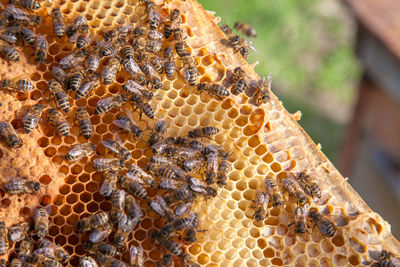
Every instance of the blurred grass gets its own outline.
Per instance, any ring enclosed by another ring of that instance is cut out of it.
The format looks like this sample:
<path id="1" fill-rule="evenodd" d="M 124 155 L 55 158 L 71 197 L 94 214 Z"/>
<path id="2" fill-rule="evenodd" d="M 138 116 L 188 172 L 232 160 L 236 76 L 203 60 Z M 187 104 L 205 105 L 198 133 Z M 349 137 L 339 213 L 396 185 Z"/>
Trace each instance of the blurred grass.
<path id="1" fill-rule="evenodd" d="M 273 89 L 289 112 L 302 111 L 302 120 L 299 122 L 316 143 L 321 143 L 323 150 L 330 159 L 334 161 L 344 128 L 343 121 L 334 120 L 335 116 L 330 116 L 329 112 L 334 113 L 336 108 L 348 108 L 354 98 L 354 90 L 360 71 L 353 52 L 351 23 L 335 0 L 310 0 L 306 1 L 288 0 L 232 0 L 228 2 L 212 0 L 199 0 L 205 9 L 215 11 L 217 16 L 222 17 L 222 22 L 232 26 L 237 21 L 248 23 L 257 30 L 257 37 L 253 41 L 259 53 L 250 56 L 249 63 L 260 61 L 255 70 L 265 77 L 271 71 L 273 75 Z M 322 95 L 328 95 L 332 100 L 338 102 L 328 112 L 320 110 L 313 102 L 320 101 L 313 96 Z"/>

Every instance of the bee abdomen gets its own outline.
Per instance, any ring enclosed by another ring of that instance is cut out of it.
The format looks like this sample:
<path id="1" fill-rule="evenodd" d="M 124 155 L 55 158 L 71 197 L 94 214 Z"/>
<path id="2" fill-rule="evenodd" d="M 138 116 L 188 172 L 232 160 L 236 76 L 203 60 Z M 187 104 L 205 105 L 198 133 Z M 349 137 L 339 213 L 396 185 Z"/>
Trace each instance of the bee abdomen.
<path id="1" fill-rule="evenodd" d="M 19 55 L 17 51 L 11 46 L 7 45 L 3 45 L 5 46 L 2 46 L 0 51 L 2 56 L 7 60 L 14 62 L 20 61 L 19 60 Z"/>

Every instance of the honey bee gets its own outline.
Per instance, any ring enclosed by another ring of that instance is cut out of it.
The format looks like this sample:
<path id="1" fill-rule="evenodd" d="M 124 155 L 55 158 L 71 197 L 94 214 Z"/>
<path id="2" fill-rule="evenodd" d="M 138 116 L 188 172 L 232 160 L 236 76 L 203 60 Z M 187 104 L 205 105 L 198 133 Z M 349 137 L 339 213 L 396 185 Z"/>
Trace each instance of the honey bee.
<path id="1" fill-rule="evenodd" d="M 28 193 L 32 194 L 40 189 L 40 186 L 39 182 L 28 181 L 24 179 L 17 177 L 15 177 L 5 184 L 5 191 L 11 195 L 19 194 Z"/>
<path id="2" fill-rule="evenodd" d="M 139 267 L 143 266 L 144 260 L 143 251 L 142 247 L 138 247 L 131 245 L 129 249 L 130 255 L 130 266 L 135 267 Z"/>
<path id="3" fill-rule="evenodd" d="M 80 232 L 87 232 L 104 225 L 108 223 L 110 218 L 107 212 L 102 211 L 87 217 L 86 217 L 77 222 L 77 230 Z"/>
<path id="4" fill-rule="evenodd" d="M 177 189 L 163 196 L 163 197 L 165 201 L 168 205 L 171 205 L 180 201 L 182 201 L 186 203 L 192 202 L 196 197 L 195 193 L 190 190 L 188 185 L 183 185 Z"/>
<path id="5" fill-rule="evenodd" d="M 188 132 L 188 137 L 191 138 L 196 138 L 205 137 L 209 138 L 210 136 L 218 134 L 220 130 L 216 127 L 212 126 L 207 126 L 203 127 L 199 127 L 192 130 Z"/>
<path id="6" fill-rule="evenodd" d="M 198 214 L 196 213 L 190 213 L 187 217 L 179 218 L 173 221 L 172 225 L 176 231 L 180 231 L 189 228 L 197 228 L 198 226 Z"/>
<path id="7" fill-rule="evenodd" d="M 123 167 L 124 167 L 123 161 L 119 160 L 121 159 L 111 158 L 98 158 L 93 160 L 93 165 L 94 169 L 98 172 L 112 171 L 116 171 Z"/>
<path id="8" fill-rule="evenodd" d="M 94 256 L 99 266 L 108 267 L 129 267 L 129 265 L 128 264 L 124 262 L 113 258 L 114 257 L 109 256 L 99 253 L 98 253 L 94 255 Z"/>
<path id="9" fill-rule="evenodd" d="M 41 64 L 42 64 L 46 61 L 47 55 L 47 50 L 49 46 L 49 45 L 44 35 L 40 34 L 37 34 L 36 38 L 35 55 L 35 61 Z"/>
<path id="10" fill-rule="evenodd" d="M 13 78 L 9 79 L 5 79 L 1 80 L 1 85 L 2 87 L 12 89 L 13 92 L 17 91 L 19 92 L 23 92 L 25 93 L 30 91 L 34 89 L 36 87 L 35 86 L 32 82 L 27 79 L 24 79 Z"/>
<path id="11" fill-rule="evenodd" d="M 158 73 L 162 75 L 164 71 L 164 68 L 162 62 L 160 58 L 156 56 L 153 56 L 150 62 L 151 62 L 151 63 L 154 67 Z"/>
<path id="12" fill-rule="evenodd" d="M 6 226 L 4 222 L 0 222 L 0 255 L 4 255 L 8 252 L 9 246 L 7 235 L 7 230 Z"/>
<path id="13" fill-rule="evenodd" d="M 97 105 L 94 112 L 97 115 L 101 115 L 113 109 L 114 108 L 118 108 L 124 105 L 126 101 L 126 96 L 123 94 L 119 94 L 121 95 L 116 95 L 105 98 L 102 99 L 97 102 Z"/>
<path id="14" fill-rule="evenodd" d="M 81 256 L 79 262 L 80 266 L 85 267 L 99 267 L 99 265 L 97 263 L 92 257 L 88 256 Z"/>
<path id="15" fill-rule="evenodd" d="M 43 111 L 43 107 L 39 104 L 34 104 L 36 105 L 33 105 L 26 115 L 22 118 L 23 127 L 26 133 L 30 133 L 37 125 L 41 117 Z"/>
<path id="16" fill-rule="evenodd" d="M 265 187 L 267 192 L 269 196 L 272 201 L 273 206 L 275 207 L 283 205 L 282 195 L 279 190 L 277 186 L 275 181 L 272 178 L 266 177 L 264 181 Z"/>
<path id="17" fill-rule="evenodd" d="M 17 51 L 13 46 L 5 44 L 6 43 L 0 43 L 0 55 L 6 60 L 10 62 L 18 62 L 19 60 L 19 55 Z"/>
<path id="18" fill-rule="evenodd" d="M 0 137 L 2 137 L 8 145 L 9 147 L 14 148 L 18 148 L 22 146 L 22 141 L 20 140 L 11 124 L 7 122 L 1 122 L 0 120 Z"/>
<path id="19" fill-rule="evenodd" d="M 104 177 L 103 183 L 100 188 L 99 193 L 105 197 L 105 198 L 109 198 L 115 191 L 118 178 L 117 174 L 113 171 L 110 171 L 106 173 Z"/>
<path id="20" fill-rule="evenodd" d="M 8 228 L 8 238 L 10 242 L 17 242 L 21 241 L 26 238 L 27 234 L 30 229 L 30 224 L 26 222 L 22 222 Z"/>
<path id="21" fill-rule="evenodd" d="M 206 182 L 209 184 L 213 184 L 214 182 L 214 178 L 216 177 L 218 169 L 218 158 L 217 154 L 213 153 L 211 153 L 207 155 L 206 170 Z"/>
<path id="22" fill-rule="evenodd" d="M 113 257 L 120 254 L 117 249 L 114 245 L 103 242 L 94 243 L 88 242 L 84 244 L 85 249 L 88 250 L 89 254 L 95 255 L 94 254 L 100 253 L 104 255 Z"/>
<path id="23" fill-rule="evenodd" d="M 146 190 L 141 183 L 138 182 L 128 178 L 126 176 L 122 175 L 118 177 L 118 182 L 121 186 L 123 188 L 129 193 L 138 198 L 144 199 L 147 198 L 147 192 Z"/>
<path id="24" fill-rule="evenodd" d="M 192 177 L 189 177 L 191 178 L 188 178 L 189 186 L 190 190 L 197 194 L 203 195 L 206 199 L 211 197 L 215 197 L 217 193 L 215 188 L 208 186 L 203 182 L 196 178 Z"/>
<path id="25" fill-rule="evenodd" d="M 23 262 L 31 261 L 32 256 L 33 246 L 34 246 L 33 241 L 31 237 L 26 237 L 20 244 L 18 251 L 18 259 L 22 261 Z"/>
<path id="26" fill-rule="evenodd" d="M 81 63 L 84 59 L 87 53 L 87 52 L 82 50 L 78 50 L 68 55 L 61 59 L 59 63 L 60 63 L 60 67 L 63 69 L 70 69 L 76 66 Z"/>
<path id="27" fill-rule="evenodd" d="M 240 22 L 235 22 L 234 27 L 235 29 L 248 37 L 253 38 L 255 38 L 257 36 L 256 32 L 250 25 Z"/>
<path id="28" fill-rule="evenodd" d="M 175 75 L 176 69 L 176 65 L 173 53 L 173 47 L 171 46 L 164 49 L 164 56 L 165 60 L 164 65 L 165 75 L 166 73 L 167 78 L 172 79 Z"/>
<path id="29" fill-rule="evenodd" d="M 169 252 L 173 255 L 177 256 L 181 256 L 182 254 L 182 250 L 180 246 L 171 238 L 168 238 L 159 243 L 159 245 L 162 246 Z M 157 243 L 157 240 L 156 241 Z"/>
<path id="30" fill-rule="evenodd" d="M 68 123 L 60 111 L 59 111 L 55 108 L 51 108 L 49 111 L 49 121 L 57 130 L 61 135 L 66 136 L 69 134 L 70 127 Z"/>
<path id="31" fill-rule="evenodd" d="M 69 76 L 67 90 L 70 90 L 74 92 L 78 90 L 79 86 L 80 87 L 84 77 L 84 71 L 83 67 L 79 66 L 77 66 L 71 73 Z"/>
<path id="32" fill-rule="evenodd" d="M 117 27 L 106 32 L 103 36 L 104 40 L 108 41 L 113 41 L 114 39 L 118 37 L 123 38 L 127 37 L 127 35 L 133 31 L 133 26 L 129 24 L 125 25 L 121 25 Z"/>
<path id="33" fill-rule="evenodd" d="M 109 85 L 107 84 L 111 84 L 114 80 L 116 75 L 120 68 L 120 62 L 118 58 L 114 57 L 112 57 L 104 68 L 102 73 L 101 74 L 104 84 Z"/>
<path id="34" fill-rule="evenodd" d="M 160 77 L 156 72 L 152 65 L 149 62 L 145 62 L 141 67 L 141 68 L 143 72 L 152 84 L 154 89 L 160 89 L 162 86 Z"/>
<path id="35" fill-rule="evenodd" d="M 127 80 L 127 81 L 122 87 L 125 91 L 129 93 L 138 95 L 147 99 L 150 100 L 153 98 L 153 93 L 149 91 L 143 86 L 136 82 L 132 80 Z"/>
<path id="36" fill-rule="evenodd" d="M 126 70 L 139 84 L 143 84 L 146 82 L 146 78 L 139 66 L 133 58 L 128 58 L 130 59 L 124 59 L 122 63 L 122 64 Z"/>
<path id="37" fill-rule="evenodd" d="M 114 120 L 113 123 L 117 126 L 125 130 L 130 133 L 134 136 L 137 137 L 141 137 L 143 132 L 139 127 L 134 121 L 135 121 L 132 114 L 131 113 L 128 109 L 125 109 L 125 111 L 127 115 L 126 116 L 122 115 L 117 116 L 117 120 Z"/>
<path id="38" fill-rule="evenodd" d="M 313 198 L 320 198 L 321 196 L 321 192 L 319 187 L 314 178 L 302 172 L 298 174 L 297 178 L 305 192 L 307 194 Z"/>
<path id="39" fill-rule="evenodd" d="M 168 158 L 164 156 L 160 155 L 153 155 L 150 160 L 150 162 L 151 162 L 157 165 L 172 165 L 173 163 L 173 161 L 172 161 Z"/>
<path id="40" fill-rule="evenodd" d="M 125 202 L 126 196 L 126 192 L 122 190 L 116 189 L 115 185 L 114 184 L 114 189 L 111 194 L 111 199 L 112 207 L 110 215 L 111 219 L 111 220 L 114 224 L 119 222 L 124 212 Z M 103 183 L 103 184 L 106 183 L 106 176 Z M 117 178 L 115 174 L 114 173 L 114 177 Z M 115 181 L 116 183 L 116 178 Z"/>
<path id="41" fill-rule="evenodd" d="M 183 30 L 180 28 L 175 28 L 174 31 L 174 39 L 176 54 L 177 52 L 178 56 L 183 57 L 187 56 L 188 52 L 187 53 L 185 39 L 183 36 Z"/>
<path id="42" fill-rule="evenodd" d="M 382 251 L 378 253 L 376 261 L 377 259 L 378 261 L 378 266 L 383 267 L 395 267 L 399 266 L 400 262 L 400 260 L 397 258 L 390 252 L 386 250 L 382 250 Z M 371 266 L 375 266 L 374 264 Z"/>
<path id="43" fill-rule="evenodd" d="M 224 24 L 220 26 L 220 28 L 223 32 L 227 38 L 229 38 L 233 36 L 234 36 L 233 31 L 230 27 L 229 25 L 225 24 Z"/>
<path id="44" fill-rule="evenodd" d="M 9 0 L 9 3 L 15 5 L 19 5 L 29 10 L 35 10 L 40 8 L 42 6 L 35 0 Z"/>
<path id="45" fill-rule="evenodd" d="M 188 213 L 191 209 L 192 207 L 192 203 L 178 203 L 175 208 L 174 211 L 175 216 L 181 217 Z"/>
<path id="46" fill-rule="evenodd" d="M 161 32 L 154 30 L 150 30 L 148 33 L 146 46 L 146 50 L 149 52 L 156 53 L 160 51 L 162 46 L 162 39 L 163 35 Z"/>
<path id="47" fill-rule="evenodd" d="M 164 25 L 164 35 L 165 39 L 167 39 L 172 35 L 174 27 L 180 22 L 180 13 L 181 13 L 179 9 L 173 9 L 169 15 L 168 18 L 167 22 Z"/>
<path id="48" fill-rule="evenodd" d="M 243 57 L 243 58 L 247 60 L 249 56 L 249 49 L 256 51 L 255 47 L 254 47 L 252 42 L 245 40 L 242 38 L 238 36 L 234 36 L 229 38 L 229 44 L 233 49 L 235 54 L 236 53 L 240 53 Z"/>
<path id="49" fill-rule="evenodd" d="M 58 261 L 65 264 L 68 260 L 70 256 L 67 251 L 62 248 L 62 247 L 55 244 L 45 238 L 42 238 L 39 242 L 38 247 L 42 249 L 43 255 L 48 258 Z"/>
<path id="50" fill-rule="evenodd" d="M 61 267 L 64 265 L 53 259 L 48 258 L 41 254 L 37 253 L 35 253 L 32 262 L 34 265 L 35 266 Z"/>
<path id="51" fill-rule="evenodd" d="M 80 99 L 84 97 L 88 94 L 92 92 L 100 83 L 99 75 L 97 73 L 93 73 L 93 74 L 87 76 L 86 79 L 81 85 L 77 91 L 75 97 L 76 100 Z"/>
<path id="52" fill-rule="evenodd" d="M 67 94 L 66 93 L 62 87 L 60 83 L 59 84 L 56 80 L 52 80 L 48 82 L 48 87 L 51 97 L 52 95 L 57 106 L 58 107 L 65 112 L 68 112 L 70 107 L 70 106 Z"/>
<path id="53" fill-rule="evenodd" d="M 98 68 L 100 64 L 99 48 L 98 46 L 94 46 L 94 47 L 86 59 L 85 64 L 87 72 L 92 73 L 94 73 Z"/>
<path id="54" fill-rule="evenodd" d="M 167 125 L 167 124 L 164 120 L 160 120 L 156 122 L 153 128 L 153 130 L 149 138 L 149 144 L 152 145 L 161 141 L 163 137 L 161 136 L 165 133 Z"/>
<path id="55" fill-rule="evenodd" d="M 78 49 L 82 49 L 87 47 L 90 43 L 91 39 L 91 37 L 89 33 L 83 33 L 78 36 L 76 42 L 76 46 Z"/>
<path id="56" fill-rule="evenodd" d="M 37 237 L 40 239 L 48 235 L 49 231 L 49 216 L 47 212 L 44 208 L 38 208 L 35 213 L 33 217 L 34 225 L 34 231 Z"/>
<path id="57" fill-rule="evenodd" d="M 224 173 L 220 173 L 217 177 L 217 184 L 219 187 L 223 187 L 227 185 L 227 180 L 228 178 L 226 174 Z"/>
<path id="58" fill-rule="evenodd" d="M 15 33 L 4 28 L 0 28 L 0 39 L 7 42 L 11 44 L 15 44 L 16 43 L 18 39 L 17 40 L 17 35 Z"/>
<path id="59" fill-rule="evenodd" d="M 181 262 L 183 267 L 200 267 L 200 265 L 199 264 L 194 262 L 194 261 L 190 255 L 191 254 L 184 254 L 182 257 Z"/>
<path id="60" fill-rule="evenodd" d="M 183 58 L 184 73 L 184 77 L 185 81 L 189 83 L 189 85 L 193 86 L 196 85 L 197 79 L 197 71 L 196 62 L 193 57 L 189 56 L 190 55 L 185 55 Z"/>
<path id="61" fill-rule="evenodd" d="M 90 143 L 85 143 L 81 144 L 78 144 L 73 147 L 67 154 L 64 158 L 70 162 L 73 162 L 78 161 L 85 157 L 88 157 L 94 154 L 96 148 L 94 144 Z"/>
<path id="62" fill-rule="evenodd" d="M 77 32 L 84 33 L 88 32 L 89 28 L 88 24 L 87 26 L 87 21 L 86 17 L 82 16 L 78 16 L 78 17 L 74 19 L 71 23 L 72 24 L 68 26 L 66 30 L 66 35 L 67 33 L 68 38 L 70 38 L 76 34 Z"/>
<path id="63" fill-rule="evenodd" d="M 306 206 L 297 206 L 294 211 L 294 222 L 288 225 L 289 226 L 291 226 L 293 223 L 295 226 L 295 230 L 293 231 L 297 234 L 303 234 L 306 232 L 307 220 L 307 216 L 309 208 L 308 205 L 304 205 Z"/>
<path id="64" fill-rule="evenodd" d="M 253 219 L 254 217 L 256 221 L 259 222 L 265 219 L 267 213 L 268 205 L 270 197 L 266 192 L 259 191 L 256 193 L 255 204 L 255 211 L 253 215 Z"/>
<path id="65" fill-rule="evenodd" d="M 149 200 L 147 203 L 150 209 L 156 213 L 163 218 L 164 218 L 168 221 L 172 221 L 173 220 L 175 216 L 174 213 L 165 201 L 160 195 L 157 195 L 155 200 Z"/>
<path id="66" fill-rule="evenodd" d="M 126 213 L 129 218 L 133 218 L 136 220 L 140 221 L 143 216 L 143 213 L 138 203 L 132 195 L 128 195 L 126 198 L 125 202 L 126 208 Z"/>
<path id="67" fill-rule="evenodd" d="M 146 102 L 144 102 L 143 98 L 137 95 L 132 95 L 129 99 L 131 105 L 136 107 L 135 109 L 139 108 L 140 110 L 140 120 L 143 112 L 148 118 L 152 119 L 154 118 L 154 111 L 152 107 Z"/>
<path id="68" fill-rule="evenodd" d="M 146 6 L 146 10 L 148 15 L 149 22 L 149 26 L 150 30 L 157 30 L 159 26 L 160 20 L 160 15 L 156 9 L 156 7 L 153 1 L 147 1 L 150 3 Z"/>
<path id="69" fill-rule="evenodd" d="M 137 180 L 137 181 L 146 185 L 150 185 L 153 187 L 154 187 L 154 183 L 155 181 L 152 176 L 148 174 L 135 164 L 131 164 L 131 166 L 128 172 L 126 173 L 127 177 L 134 180 L 135 178 L 133 177 L 137 177 L 141 179 L 141 181 Z"/>
<path id="70" fill-rule="evenodd" d="M 21 267 L 23 266 L 22 261 L 16 258 L 12 259 L 12 260 L 10 264 L 10 267 Z M 1 267 L 5 267 L 7 266 L 6 261 L 7 260 L 4 259 L 0 260 L 0 265 Z"/>
<path id="71" fill-rule="evenodd" d="M 122 144 L 118 141 L 110 139 L 109 140 L 101 141 L 102 144 L 116 155 L 122 159 L 125 160 L 129 160 L 131 157 L 131 155 L 129 151 L 125 148 L 123 144 Z"/>
<path id="72" fill-rule="evenodd" d="M 9 4 L 2 12 L 2 14 L 10 23 L 12 25 L 18 24 L 25 25 L 37 26 L 41 21 L 41 17 L 38 15 L 34 15 L 14 6 L 13 4 Z"/>
<path id="73" fill-rule="evenodd" d="M 317 210 L 313 210 L 307 215 L 313 220 L 314 224 L 313 229 L 316 225 L 320 231 L 322 235 L 329 237 L 333 237 L 334 236 L 336 232 L 334 224 L 329 220 L 328 219 L 323 217 Z"/>
<path id="74" fill-rule="evenodd" d="M 66 29 L 64 16 L 63 15 L 59 8 L 53 8 L 51 12 L 51 16 L 53 25 L 53 30 L 55 35 L 60 38 L 64 35 Z"/>
<path id="75" fill-rule="evenodd" d="M 246 80 L 245 79 L 245 74 L 244 70 L 240 67 L 238 67 L 234 69 L 232 76 L 232 81 L 234 84 L 232 88 L 232 92 L 235 94 L 239 94 L 243 92 L 246 88 L 248 85 Z"/>
<path id="76" fill-rule="evenodd" d="M 114 236 L 113 243 L 118 247 L 125 247 L 128 240 L 128 237 L 129 233 L 133 231 L 140 219 L 134 218 L 129 218 L 129 220 L 125 214 L 122 215 L 124 215 L 122 219 L 119 222 L 117 230 Z"/>
<path id="77" fill-rule="evenodd" d="M 168 254 L 164 254 L 160 261 L 161 262 L 158 262 L 156 266 L 161 267 L 168 267 L 173 265 L 173 260 L 172 255 Z"/>
<path id="78" fill-rule="evenodd" d="M 120 51 L 122 55 L 125 59 L 133 59 L 134 57 L 134 52 L 135 52 L 132 46 L 128 45 L 126 45 L 122 47 Z"/>
<path id="79" fill-rule="evenodd" d="M 60 84 L 65 85 L 67 81 L 68 77 L 65 71 L 62 69 L 56 66 L 53 66 L 51 71 L 53 76 Z"/>
<path id="80" fill-rule="evenodd" d="M 166 166 L 154 164 L 152 163 L 153 164 L 149 164 L 146 169 L 151 173 L 154 175 L 162 178 L 179 180 L 179 177 L 175 171 L 171 166 Z"/>
<path id="81" fill-rule="evenodd" d="M 79 107 L 77 111 L 76 116 L 79 126 L 81 135 L 88 139 L 90 138 L 93 132 L 93 127 L 90 120 L 89 115 L 85 107 Z"/>
<path id="82" fill-rule="evenodd" d="M 213 83 L 209 84 L 205 83 L 199 83 L 197 87 L 197 89 L 200 93 L 205 92 L 207 91 L 210 95 L 211 94 L 215 95 L 218 99 L 222 100 L 223 97 L 226 97 L 230 95 L 229 91 L 223 86 L 217 83 Z"/>
<path id="83" fill-rule="evenodd" d="M 15 25 L 8 27 L 8 29 L 13 32 L 15 32 L 20 36 L 23 41 L 23 42 L 28 43 L 28 44 L 33 46 L 35 42 L 35 32 L 29 28 L 21 25 Z"/>
<path id="84" fill-rule="evenodd" d="M 297 181 L 291 178 L 286 178 L 288 179 L 283 179 L 282 182 L 289 194 L 297 200 L 298 204 L 303 205 L 310 201 L 308 199 L 308 198 L 303 191 Z"/>
<path id="85" fill-rule="evenodd" d="M 272 83 L 272 76 L 271 72 L 268 76 L 268 80 L 265 80 L 265 78 L 261 78 L 256 84 L 255 86 L 258 90 L 258 94 L 257 92 L 258 97 L 256 100 L 256 101 L 258 105 L 261 103 L 265 104 L 271 99 L 270 94 L 271 87 Z"/>
<path id="86" fill-rule="evenodd" d="M 98 243 L 103 241 L 111 234 L 112 230 L 112 228 L 110 224 L 107 223 L 105 224 L 95 228 L 93 232 L 91 233 L 89 237 L 89 241 L 92 243 Z"/>

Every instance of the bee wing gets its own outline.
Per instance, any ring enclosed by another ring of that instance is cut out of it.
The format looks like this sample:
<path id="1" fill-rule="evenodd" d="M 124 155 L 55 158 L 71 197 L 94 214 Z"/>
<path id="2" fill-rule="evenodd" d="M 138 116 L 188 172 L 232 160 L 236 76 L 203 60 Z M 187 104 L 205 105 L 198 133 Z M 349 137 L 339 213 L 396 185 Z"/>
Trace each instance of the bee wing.
<path id="1" fill-rule="evenodd" d="M 103 240 L 111 233 L 111 229 L 108 227 L 101 227 L 96 229 L 90 234 L 89 238 L 90 242 L 95 243 L 97 243 Z"/>
<path id="2" fill-rule="evenodd" d="M 113 122 L 116 126 L 121 128 L 127 131 L 131 131 L 129 130 L 131 129 L 130 126 L 129 122 L 128 122 L 124 120 L 114 120 Z"/>
<path id="3" fill-rule="evenodd" d="M 74 157 L 80 156 L 80 155 L 84 153 L 84 150 L 82 144 L 79 144 L 75 146 L 67 153 L 70 155 Z"/>
<path id="4" fill-rule="evenodd" d="M 148 203 L 149 207 L 155 212 L 159 215 L 163 217 L 165 214 L 165 210 L 159 202 L 155 200 L 150 200 Z"/>
<path id="5" fill-rule="evenodd" d="M 248 41 L 250 40 L 245 40 L 246 45 L 252 50 L 257 53 L 258 53 L 258 52 L 253 43 L 254 42 Z"/>
<path id="6" fill-rule="evenodd" d="M 137 125 L 136 120 L 135 120 L 133 115 L 131 111 L 127 108 L 124 109 L 124 110 L 127 117 L 131 120 L 132 124 Z"/>
<path id="7" fill-rule="evenodd" d="M 112 193 L 112 192 L 115 188 L 115 183 L 114 183 L 110 181 L 104 181 L 101 186 L 99 190 L 99 193 L 104 196 L 104 195 L 108 195 Z"/>
<path id="8" fill-rule="evenodd" d="M 192 204 L 192 203 L 188 202 L 190 203 L 179 203 L 176 207 L 174 211 L 175 215 L 178 216 L 183 216 L 191 210 Z"/>
<path id="9" fill-rule="evenodd" d="M 161 180 L 159 184 L 159 188 L 165 190 L 173 190 L 177 189 L 180 184 L 178 181 L 164 178 L 161 178 Z"/>
<path id="10" fill-rule="evenodd" d="M 129 249 L 130 257 L 130 263 L 132 267 L 136 261 L 137 262 L 138 257 L 139 253 L 138 248 L 132 245 L 131 245 Z"/>
<path id="11" fill-rule="evenodd" d="M 108 107 L 112 106 L 114 101 L 112 96 L 110 97 L 108 97 L 101 99 L 97 102 L 97 106 L 103 106 Z"/>
<path id="12" fill-rule="evenodd" d="M 128 171 L 126 174 L 127 177 L 132 180 L 141 184 L 145 184 L 145 183 L 142 178 L 138 177 L 138 176 L 133 174 L 133 172 Z"/>
<path id="13" fill-rule="evenodd" d="M 143 95 L 142 91 L 147 90 L 144 87 L 132 80 L 128 80 L 124 87 L 126 91 L 131 92 L 129 93 L 135 94 L 140 96 L 144 96 Z"/>
<path id="14" fill-rule="evenodd" d="M 118 150 L 109 143 L 108 140 L 104 140 L 100 142 L 102 143 L 100 144 L 104 144 L 102 145 L 104 146 L 114 153 L 118 153 Z"/>

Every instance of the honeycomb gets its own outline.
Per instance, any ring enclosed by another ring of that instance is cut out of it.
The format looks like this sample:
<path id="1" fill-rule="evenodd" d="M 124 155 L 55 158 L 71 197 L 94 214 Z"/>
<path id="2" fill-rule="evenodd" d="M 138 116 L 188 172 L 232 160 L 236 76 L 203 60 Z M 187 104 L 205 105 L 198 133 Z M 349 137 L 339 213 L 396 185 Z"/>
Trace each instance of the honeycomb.
<path id="1" fill-rule="evenodd" d="M 180 74 L 174 79 L 163 79 L 155 117 L 169 122 L 168 134 L 172 136 L 186 135 L 193 127 L 213 125 L 221 130 L 215 137 L 215 142 L 231 153 L 229 159 L 233 166 L 226 187 L 218 190 L 218 197 L 196 202 L 192 210 L 200 214 L 200 232 L 195 243 L 186 247 L 186 251 L 202 266 L 346 266 L 369 265 L 374 263 L 372 253 L 385 249 L 399 256 L 400 245 L 390 232 L 390 225 L 368 207 L 296 122 L 298 114 L 289 114 L 275 96 L 265 105 L 257 106 L 251 96 L 254 92 L 228 97 L 221 101 L 205 93 L 200 94 L 184 82 Z M 103 175 L 94 171 L 91 161 L 96 157 L 109 156 L 105 148 L 99 145 L 94 156 L 72 163 L 66 162 L 63 157 L 74 144 L 87 142 L 79 133 L 79 126 L 73 121 L 74 115 L 67 118 L 72 127 L 70 136 L 61 136 L 45 121 L 30 134 L 23 134 L 21 119 L 31 105 L 38 102 L 45 106 L 45 115 L 49 107 L 47 82 L 52 79 L 51 68 L 73 50 L 73 44 L 53 36 L 49 13 L 52 7 L 60 7 L 68 23 L 80 14 L 86 16 L 93 35 L 100 35 L 110 28 L 127 22 L 140 23 L 144 13 L 144 6 L 135 0 L 70 0 L 42 1 L 43 8 L 36 12 L 45 18 L 35 32 L 45 34 L 49 43 L 47 65 L 38 65 L 34 63 L 32 46 L 17 48 L 24 53 L 19 63 L 8 64 L 4 60 L 0 60 L 0 79 L 25 74 L 35 83 L 36 89 L 26 94 L 0 94 L 0 120 L 10 121 L 25 144 L 17 150 L 11 150 L 2 145 L 0 149 L 1 184 L 13 176 L 29 177 L 42 183 L 40 191 L 32 195 L 8 196 L 2 191 L 0 218 L 8 226 L 22 220 L 29 220 L 35 207 L 51 205 L 50 215 L 52 224 L 48 238 L 68 251 L 71 255 L 68 266 L 79 266 L 79 257 L 86 254 L 83 244 L 87 237 L 78 234 L 74 227 L 80 218 L 99 211 L 110 211 L 111 203 L 98 192 L 103 180 Z M 317 228 L 301 236 L 294 234 L 293 227 L 288 226 L 293 220 L 295 201 L 291 200 L 283 208 L 269 207 L 267 219 L 257 223 L 253 218 L 253 202 L 257 188 L 262 188 L 266 175 L 280 182 L 288 176 L 288 172 L 306 172 L 316 177 L 322 191 L 322 198 L 312 205 L 325 216 L 333 221 L 337 228 L 337 234 L 332 238 L 323 237 Z M 157 2 L 163 11 L 177 7 L 182 11 L 183 27 L 189 35 L 187 41 L 198 63 L 199 81 L 212 81 L 224 83 L 233 68 L 241 66 L 252 79 L 259 78 L 252 67 L 239 54 L 235 54 L 221 42 L 223 34 L 217 25 L 219 19 L 210 12 L 206 11 L 194 0 Z M 113 85 L 100 85 L 90 97 L 77 100 L 70 99 L 71 109 L 69 114 L 75 114 L 79 107 L 87 107 L 95 131 L 89 141 L 97 145 L 101 141 L 116 137 L 118 130 L 112 123 L 117 114 L 93 115 L 97 102 L 102 98 L 121 92 L 121 87 L 128 78 L 127 72 L 119 72 Z M 130 244 L 141 246 L 145 252 L 145 266 L 153 266 L 164 254 L 151 240 L 151 232 L 161 226 L 155 215 L 147 212 L 145 201 L 140 202 L 146 216 L 130 235 Z M 142 167 L 146 166 L 152 153 L 146 142 L 122 133 L 118 134 L 132 154 L 133 162 Z M 150 129 L 154 123 L 147 119 L 139 120 L 139 114 L 134 113 L 141 129 Z M 150 188 L 147 194 L 151 198 L 157 193 Z M 7 257 L 15 255 L 15 247 L 12 247 Z M 121 257 L 126 260 L 128 256 L 126 251 Z"/>

